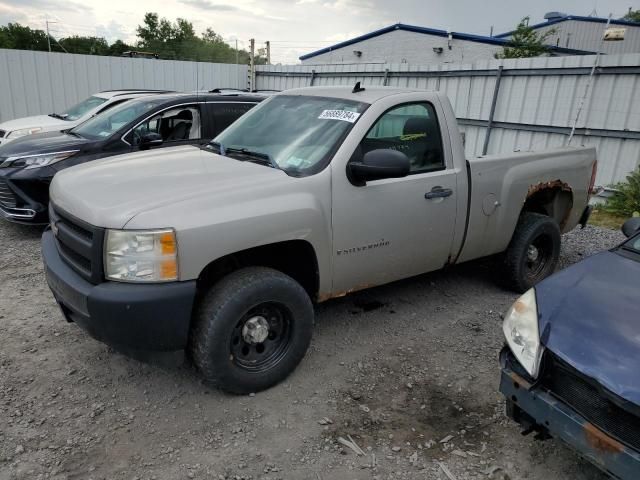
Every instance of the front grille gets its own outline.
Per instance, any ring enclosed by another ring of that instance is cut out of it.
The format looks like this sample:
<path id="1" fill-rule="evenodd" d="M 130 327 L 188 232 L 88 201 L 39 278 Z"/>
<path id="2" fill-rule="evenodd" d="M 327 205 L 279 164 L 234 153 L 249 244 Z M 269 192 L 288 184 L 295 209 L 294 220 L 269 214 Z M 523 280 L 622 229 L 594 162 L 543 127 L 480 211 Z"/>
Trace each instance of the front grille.
<path id="1" fill-rule="evenodd" d="M 50 203 L 49 208 L 49 217 L 56 240 L 59 253 L 66 263 L 88 281 L 96 284 L 100 282 L 103 276 L 102 259 L 102 248 L 104 233 L 104 229 L 95 227 L 68 214 Z"/>
<path id="2" fill-rule="evenodd" d="M 568 405 L 590 422 L 617 440 L 636 450 L 640 450 L 640 417 L 630 411 L 630 407 L 624 407 L 625 401 L 614 394 L 605 390 L 594 381 L 586 378 L 573 368 L 547 351 L 545 362 L 544 373 L 541 380 L 541 385 L 562 401 Z"/>
<path id="3" fill-rule="evenodd" d="M 17 198 L 9 186 L 6 180 L 0 177 L 0 205 L 9 208 L 15 208 L 17 205 Z"/>

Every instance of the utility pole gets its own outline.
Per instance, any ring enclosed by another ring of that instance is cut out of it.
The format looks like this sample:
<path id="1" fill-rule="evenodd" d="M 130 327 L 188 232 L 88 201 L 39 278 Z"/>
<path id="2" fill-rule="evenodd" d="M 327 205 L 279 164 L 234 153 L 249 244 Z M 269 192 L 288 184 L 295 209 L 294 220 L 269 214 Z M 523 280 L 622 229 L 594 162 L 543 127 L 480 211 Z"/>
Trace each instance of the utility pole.
<path id="1" fill-rule="evenodd" d="M 235 41 L 236 59 L 236 65 L 238 65 L 239 61 L 238 41 L 238 40 L 236 37 Z"/>
<path id="2" fill-rule="evenodd" d="M 270 65 L 271 63 L 270 44 L 270 41 L 266 41 L 266 59 L 267 65 Z"/>
<path id="3" fill-rule="evenodd" d="M 250 54 L 249 75 L 249 90 L 252 91 L 255 89 L 255 39 L 252 38 L 249 40 L 250 44 Z"/>
<path id="4" fill-rule="evenodd" d="M 47 36 L 48 46 L 49 53 L 51 53 L 51 37 L 49 29 L 49 24 L 57 23 L 59 22 L 54 21 L 50 21 L 46 20 L 46 32 Z M 54 38 L 54 39 L 61 49 L 66 53 L 68 53 L 64 47 L 58 40 Z"/>
<path id="5" fill-rule="evenodd" d="M 48 50 L 50 54 L 51 52 L 51 46 L 49 28 L 49 22 L 47 18 L 46 23 L 46 30 L 48 45 Z"/>

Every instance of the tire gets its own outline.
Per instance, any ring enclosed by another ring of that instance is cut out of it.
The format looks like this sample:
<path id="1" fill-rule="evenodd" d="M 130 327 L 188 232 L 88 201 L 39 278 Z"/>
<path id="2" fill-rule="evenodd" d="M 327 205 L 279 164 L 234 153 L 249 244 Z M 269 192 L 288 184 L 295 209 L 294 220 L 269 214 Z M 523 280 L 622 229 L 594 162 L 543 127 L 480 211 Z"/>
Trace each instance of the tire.
<path id="1" fill-rule="evenodd" d="M 561 244 L 561 235 L 559 227 L 555 220 L 545 215 L 531 212 L 524 212 L 521 216 L 517 225 L 511 241 L 504 255 L 504 264 L 502 281 L 506 287 L 519 293 L 523 293 L 554 272 L 558 263 Z"/>
<path id="2" fill-rule="evenodd" d="M 275 385 L 284 379 L 295 369 L 306 353 L 312 337 L 314 315 L 313 306 L 307 292 L 292 278 L 276 270 L 262 267 L 250 267 L 233 272 L 212 286 L 197 306 L 190 341 L 190 354 L 195 365 L 207 382 L 230 393 L 245 394 L 261 391 Z"/>

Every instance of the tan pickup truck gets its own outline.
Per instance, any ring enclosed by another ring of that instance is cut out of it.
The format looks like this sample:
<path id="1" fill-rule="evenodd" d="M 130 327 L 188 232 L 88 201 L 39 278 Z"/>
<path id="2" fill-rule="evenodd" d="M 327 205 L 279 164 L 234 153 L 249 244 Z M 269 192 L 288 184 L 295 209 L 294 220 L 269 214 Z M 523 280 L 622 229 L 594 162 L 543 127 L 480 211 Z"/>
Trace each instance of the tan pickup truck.
<path id="1" fill-rule="evenodd" d="M 71 168 L 56 175 L 51 187 L 51 229 L 44 233 L 42 247 L 48 282 L 67 319 L 85 328 L 93 337 L 118 347 L 151 351 L 187 351 L 206 379 L 223 389 L 243 394 L 267 388 L 284 379 L 303 358 L 313 333 L 313 303 L 496 253 L 505 285 L 521 293 L 554 271 L 559 257 L 561 233 L 587 221 L 589 195 L 597 168 L 594 148 L 568 148 L 465 159 L 461 135 L 448 99 L 442 94 L 418 90 L 356 87 L 294 89 L 273 96 L 239 119 L 205 147 L 186 146 L 126 155 Z"/>

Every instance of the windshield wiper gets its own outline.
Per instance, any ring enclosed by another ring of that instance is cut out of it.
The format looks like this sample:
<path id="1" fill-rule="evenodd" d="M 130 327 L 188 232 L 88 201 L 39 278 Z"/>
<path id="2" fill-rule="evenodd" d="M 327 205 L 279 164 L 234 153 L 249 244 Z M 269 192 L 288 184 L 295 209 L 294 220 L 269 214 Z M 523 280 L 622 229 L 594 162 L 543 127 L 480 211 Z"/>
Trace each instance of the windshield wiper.
<path id="1" fill-rule="evenodd" d="M 277 169 L 281 169 L 279 165 L 273 159 L 270 155 L 262 152 L 253 151 L 243 147 L 242 148 L 226 147 L 220 143 L 215 141 L 211 141 L 206 146 L 206 148 L 217 148 L 220 155 L 225 156 L 229 153 L 250 157 L 250 162 L 257 163 Z"/>
<path id="2" fill-rule="evenodd" d="M 276 169 L 280 169 L 280 166 L 273 159 L 270 155 L 262 152 L 254 151 L 250 150 L 246 148 L 238 148 L 228 147 L 226 148 L 221 146 L 221 150 L 228 154 L 229 153 L 239 154 L 251 158 L 249 161 L 272 167 Z"/>
<path id="3" fill-rule="evenodd" d="M 69 116 L 66 114 L 62 114 L 52 113 L 48 115 L 48 116 L 59 119 L 63 120 L 67 120 L 65 119 Z"/>
<path id="4" fill-rule="evenodd" d="M 624 244 L 620 246 L 620 249 L 636 254 L 640 254 L 640 250 L 638 250 L 635 248 Z"/>
<path id="5" fill-rule="evenodd" d="M 63 132 L 66 133 L 66 134 L 74 136 L 78 138 L 84 138 L 83 136 L 73 131 L 73 129 L 70 129 Z"/>

